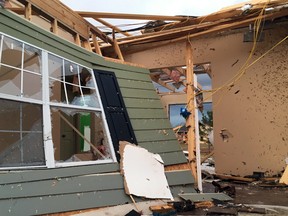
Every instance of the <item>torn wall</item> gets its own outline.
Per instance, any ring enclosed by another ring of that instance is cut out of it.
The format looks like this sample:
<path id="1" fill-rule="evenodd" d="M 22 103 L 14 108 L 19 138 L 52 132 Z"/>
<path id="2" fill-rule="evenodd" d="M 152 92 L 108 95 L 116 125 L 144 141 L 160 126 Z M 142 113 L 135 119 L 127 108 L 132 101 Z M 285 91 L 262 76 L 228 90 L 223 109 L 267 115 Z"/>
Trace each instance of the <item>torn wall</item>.
<path id="1" fill-rule="evenodd" d="M 288 93 L 287 88 L 288 77 L 287 68 L 287 40 L 272 50 L 265 56 L 248 68 L 245 74 L 228 90 L 217 92 L 213 97 L 214 106 L 213 106 L 216 172 L 221 173 L 239 175 L 241 176 L 250 174 L 254 171 L 266 172 L 270 175 L 276 174 L 285 168 L 285 163 L 284 161 L 287 156 L 288 139 L 287 124 Z M 212 74 L 212 88 L 216 88 L 221 86 L 238 73 L 248 57 L 253 46 L 253 42 L 243 42 L 244 33 L 248 32 L 248 28 L 240 30 L 192 40 L 194 64 L 206 62 L 211 62 Z M 150 68 L 168 67 L 185 64 L 185 41 L 163 46 L 125 56 L 126 60 L 136 63 L 140 63 Z M 269 29 L 264 30 L 264 41 L 257 43 L 255 52 L 252 56 L 250 64 L 287 36 L 287 23 L 283 22 L 282 24 L 270 24 Z M 227 132 L 224 140 L 220 133 L 224 130 Z"/>

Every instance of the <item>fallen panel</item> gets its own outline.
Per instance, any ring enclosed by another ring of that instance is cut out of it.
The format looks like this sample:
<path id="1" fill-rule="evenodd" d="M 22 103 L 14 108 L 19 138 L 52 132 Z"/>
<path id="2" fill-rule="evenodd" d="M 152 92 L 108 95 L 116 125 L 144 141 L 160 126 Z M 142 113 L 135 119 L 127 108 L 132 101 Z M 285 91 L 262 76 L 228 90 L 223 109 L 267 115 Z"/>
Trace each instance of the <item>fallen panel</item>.
<path id="1" fill-rule="evenodd" d="M 223 193 L 205 193 L 201 194 L 193 193 L 185 193 L 183 194 L 179 194 L 179 196 L 185 200 L 190 200 L 194 202 L 207 201 L 213 201 L 213 199 L 215 199 L 223 201 L 229 201 L 233 200 L 232 198 L 227 195 Z"/>
<path id="2" fill-rule="evenodd" d="M 124 175 L 124 180 L 125 192 L 130 195 L 132 194 L 137 196 L 149 198 L 154 198 L 173 199 L 164 171 L 164 167 L 163 162 L 160 155 L 151 153 L 145 149 L 134 145 L 127 142 L 120 142 L 121 167 L 121 171 Z"/>

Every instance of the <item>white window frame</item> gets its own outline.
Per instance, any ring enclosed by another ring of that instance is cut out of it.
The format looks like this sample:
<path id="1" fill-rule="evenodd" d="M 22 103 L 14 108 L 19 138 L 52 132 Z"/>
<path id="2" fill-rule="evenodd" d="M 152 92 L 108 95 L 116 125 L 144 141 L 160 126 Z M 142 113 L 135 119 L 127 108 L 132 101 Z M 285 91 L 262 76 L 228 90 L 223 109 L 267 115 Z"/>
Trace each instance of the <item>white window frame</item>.
<path id="1" fill-rule="evenodd" d="M 44 155 L 46 163 L 44 166 L 30 166 L 8 167 L 1 167 L 0 170 L 15 169 L 22 169 L 42 167 L 52 168 L 59 167 L 74 166 L 94 164 L 112 163 L 117 161 L 114 148 L 112 142 L 103 106 L 99 92 L 96 80 L 92 69 L 67 59 L 48 51 L 6 34 L 0 32 L 1 39 L 0 54 L 0 60 L 1 56 L 3 44 L 3 36 L 8 37 L 40 50 L 41 52 L 41 60 L 42 92 L 42 101 L 36 99 L 24 97 L 22 95 L 16 96 L 5 94 L 0 92 L 0 99 L 7 99 L 22 102 L 28 102 L 34 104 L 42 105 L 43 115 L 43 131 Z M 110 155 L 111 158 L 92 161 L 68 162 L 57 162 L 54 157 L 54 146 L 52 136 L 51 111 L 51 107 L 66 108 L 76 108 L 88 111 L 100 112 L 103 123 L 103 130 L 105 131 L 107 138 Z M 96 91 L 97 98 L 99 99 L 100 108 L 86 107 L 66 104 L 62 103 L 58 103 L 50 101 L 49 88 L 49 81 L 48 58 L 49 54 L 53 55 L 62 59 L 62 60 L 66 60 L 79 66 L 84 67 L 92 71 L 92 76 Z M 23 63 L 23 48 L 22 50 L 22 65 Z M 23 69 L 21 69 L 21 74 L 23 74 Z M 23 86 L 21 83 L 21 89 Z"/>

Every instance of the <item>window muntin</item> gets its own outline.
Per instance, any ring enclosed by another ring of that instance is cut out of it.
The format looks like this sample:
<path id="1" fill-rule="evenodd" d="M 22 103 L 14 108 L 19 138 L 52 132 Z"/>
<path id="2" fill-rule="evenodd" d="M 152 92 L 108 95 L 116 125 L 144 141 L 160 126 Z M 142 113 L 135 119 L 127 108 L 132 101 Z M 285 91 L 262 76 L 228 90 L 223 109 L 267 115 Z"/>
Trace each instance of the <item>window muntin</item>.
<path id="1" fill-rule="evenodd" d="M 0 104 L 2 111 L 3 121 L 10 121 L 15 124 L 1 124 L 0 129 L 0 168 L 8 167 L 13 168 L 35 166 L 46 166 L 50 167 L 72 165 L 78 165 L 94 163 L 112 162 L 116 160 L 109 134 L 107 123 L 102 119 L 106 119 L 102 109 L 95 78 L 92 70 L 72 62 L 65 59 L 16 40 L 5 35 L 0 35 L 0 100 Z M 61 142 L 63 130 L 67 125 L 58 113 L 61 113 L 68 121 L 73 119 L 72 124 L 68 126 L 72 136 L 71 142 L 66 142 L 69 146 L 69 148 Z M 16 103 L 20 108 L 15 110 L 13 115 L 4 115 L 10 107 L 14 107 Z M 69 153 L 68 149 L 75 149 Z M 79 131 L 84 137 L 84 138 L 78 134 Z M 30 112 L 24 112 L 27 108 Z M 16 61 L 11 61 L 15 57 Z M 48 61 L 44 65 L 43 61 Z M 51 155 L 52 151 L 56 154 Z M 54 133 L 59 130 L 58 134 Z M 65 157 L 69 154 L 69 158 Z"/>

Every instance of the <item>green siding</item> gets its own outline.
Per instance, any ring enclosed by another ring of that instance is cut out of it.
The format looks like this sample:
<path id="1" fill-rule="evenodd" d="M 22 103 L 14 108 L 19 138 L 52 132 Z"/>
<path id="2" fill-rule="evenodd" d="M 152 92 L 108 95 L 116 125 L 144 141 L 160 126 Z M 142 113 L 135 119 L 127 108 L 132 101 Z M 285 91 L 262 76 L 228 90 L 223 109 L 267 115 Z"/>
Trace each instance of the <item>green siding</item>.
<path id="1" fill-rule="evenodd" d="M 83 65 L 96 69 L 104 70 L 114 72 L 118 80 L 122 95 L 139 145 L 153 152 L 161 155 L 165 165 L 169 165 L 186 163 L 186 159 L 178 143 L 175 135 L 164 111 L 162 105 L 150 79 L 148 70 L 146 69 L 107 61 L 103 58 L 56 36 L 51 33 L 40 28 L 12 13 L 0 8 L 0 31 L 4 33 Z M 30 215 L 69 211 L 90 208 L 113 205 L 123 204 L 132 200 L 124 193 L 123 178 L 119 172 L 119 163 L 112 163 L 110 164 L 104 164 L 84 166 L 47 169 L 40 169 L 0 172 L 0 203 L 1 215 Z M 169 184 L 174 195 L 176 196 L 182 191 L 189 193 L 195 193 L 193 186 L 194 181 L 189 170 L 179 172 L 170 172 L 166 173 Z"/>

